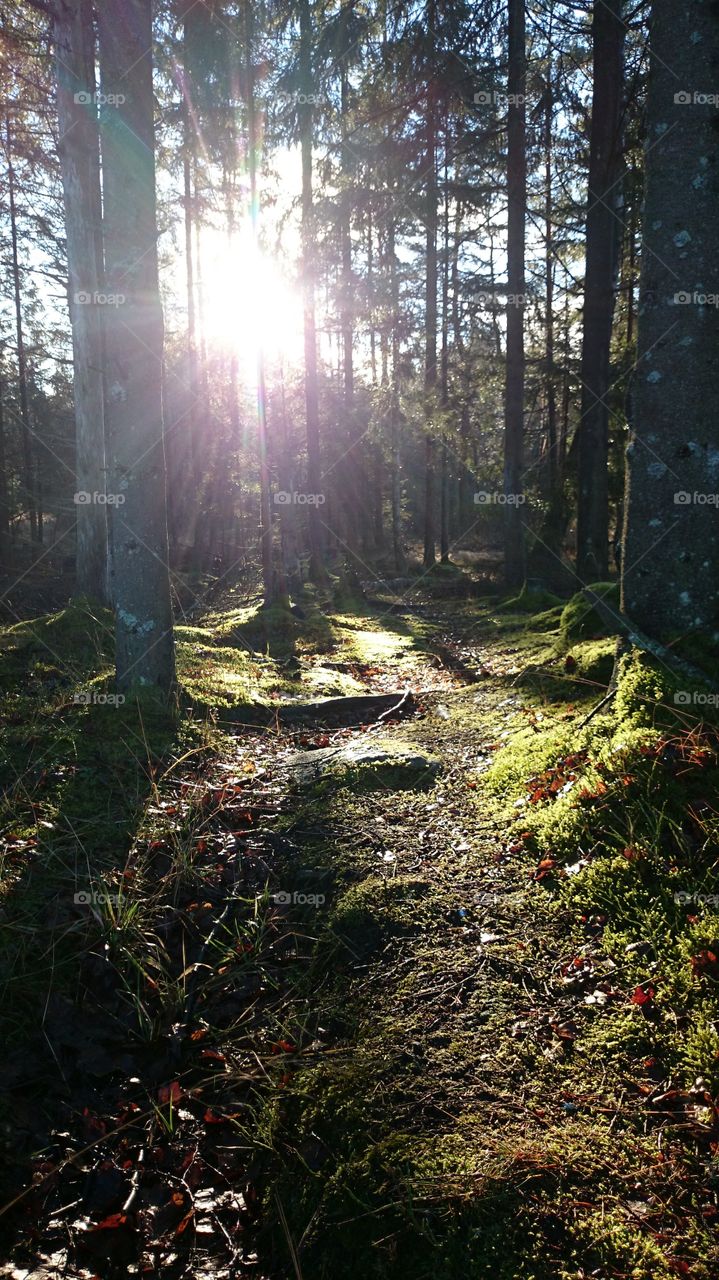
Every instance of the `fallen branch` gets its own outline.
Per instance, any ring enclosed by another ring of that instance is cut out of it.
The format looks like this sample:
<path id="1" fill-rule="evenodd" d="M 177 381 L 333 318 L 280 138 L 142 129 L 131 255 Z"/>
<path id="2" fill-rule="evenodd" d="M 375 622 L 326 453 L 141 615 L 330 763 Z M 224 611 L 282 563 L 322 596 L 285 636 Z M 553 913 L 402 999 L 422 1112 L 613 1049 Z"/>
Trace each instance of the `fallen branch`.
<path id="1" fill-rule="evenodd" d="M 581 729 L 587 725 L 600 710 L 612 700 L 617 693 L 620 669 L 620 661 L 622 656 L 629 651 L 630 646 L 626 637 L 620 636 L 617 640 L 614 664 L 612 674 L 606 694 L 579 724 L 578 728 Z"/>
<path id="2" fill-rule="evenodd" d="M 600 701 L 577 726 L 578 730 L 584 728 L 603 708 L 606 705 L 613 699 L 617 691 L 615 688 L 609 690 L 605 696 Z"/>
<path id="3" fill-rule="evenodd" d="M 414 705 L 413 696 L 409 688 L 408 688 L 395 705 L 390 707 L 377 717 L 378 723 L 393 715 L 400 714 L 404 710 L 413 709 Z"/>

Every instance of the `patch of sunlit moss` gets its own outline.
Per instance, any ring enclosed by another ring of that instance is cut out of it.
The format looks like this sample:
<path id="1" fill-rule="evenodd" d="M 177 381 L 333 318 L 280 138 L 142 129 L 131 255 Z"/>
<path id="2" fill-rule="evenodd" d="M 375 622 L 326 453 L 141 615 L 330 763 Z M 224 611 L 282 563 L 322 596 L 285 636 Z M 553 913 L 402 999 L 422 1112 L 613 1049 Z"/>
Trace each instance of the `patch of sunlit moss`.
<path id="1" fill-rule="evenodd" d="M 342 647 L 349 659 L 353 658 L 359 662 L 371 665 L 384 665 L 395 662 L 412 647 L 412 639 L 408 636 L 403 636 L 387 631 L 363 629 L 365 630 L 353 630 L 347 637 Z"/>
<path id="2" fill-rule="evenodd" d="M 537 731 L 536 727 L 518 721 L 516 730 L 509 739 L 497 752 L 484 778 L 485 785 L 494 795 L 509 799 L 524 799 L 527 791 L 527 779 L 549 768 L 561 757 L 568 754 L 579 747 L 576 727 L 564 721 L 558 722 L 554 719 Z"/>
<path id="3" fill-rule="evenodd" d="M 563 605 L 559 604 L 534 614 L 527 620 L 527 627 L 534 631 L 545 632 L 555 631 L 558 632 L 561 620 L 563 609 Z"/>
<path id="4" fill-rule="evenodd" d="M 302 687 L 307 689 L 308 698 L 323 697 L 351 696 L 365 692 L 365 685 L 347 673 L 330 670 L 320 666 L 303 672 L 301 681 Z"/>
<path id="5" fill-rule="evenodd" d="M 334 646 L 332 622 L 313 601 L 307 600 L 298 611 L 277 604 L 267 608 L 258 605 L 209 615 L 205 620 L 212 632 L 216 643 L 223 645 L 234 645 L 257 653 L 287 656 L 295 652 L 325 652 Z"/>
<path id="6" fill-rule="evenodd" d="M 543 588 L 525 584 L 517 595 L 503 600 L 497 606 L 498 610 L 513 613 L 525 613 L 534 614 L 561 606 L 561 601 L 559 597 L 547 591 Z"/>
<path id="7" fill-rule="evenodd" d="M 691 1083 L 691 1071 L 719 1088 L 719 1067 L 716 1056 L 716 1027 L 719 1023 L 719 992 L 715 979 L 696 969 L 696 957 L 715 952 L 719 929 L 719 913 L 710 898 L 714 890 L 719 823 L 703 800 L 719 788 L 719 769 L 710 752 L 693 763 L 676 758 L 675 735 L 688 727 L 677 716 L 673 696 L 678 679 L 643 655 L 634 652 L 621 660 L 617 695 L 610 706 L 581 729 L 569 722 L 520 728 L 499 751 L 484 781 L 485 794 L 500 798 L 517 816 L 517 827 L 531 837 L 529 846 L 538 858 L 551 858 L 556 867 L 544 891 L 558 894 L 575 918 L 603 921 L 602 947 L 622 965 L 623 980 L 629 989 L 652 978 L 656 981 L 656 1019 L 647 1023 L 637 1009 L 631 1013 L 634 1030 L 641 1030 L 652 1051 L 685 1073 L 685 1083 Z M 542 790 L 542 775 L 567 757 L 585 751 L 569 769 L 574 775 L 556 794 Z M 611 1031 L 613 1050 L 629 1058 L 635 1049 L 634 1034 L 624 1037 L 616 1023 Z M 704 815 L 698 831 L 693 805 Z M 612 641 L 591 643 L 606 646 L 607 658 Z M 688 907 L 681 895 L 694 895 Z"/>
<path id="8" fill-rule="evenodd" d="M 589 601 L 583 593 L 579 592 L 568 601 L 562 612 L 560 623 L 560 644 L 565 651 L 576 641 L 597 638 L 607 635 L 611 630 L 602 619 L 596 609 Z M 593 583 L 589 589 L 615 611 L 619 610 L 619 584 L 609 582 Z"/>
<path id="9" fill-rule="evenodd" d="M 282 690 L 292 691 L 295 687 L 271 659 L 257 660 L 244 649 L 218 646 L 207 648 L 193 644 L 180 643 L 177 647 L 177 668 L 180 685 L 196 704 L 212 707 L 228 707 L 266 701 L 272 693 Z"/>

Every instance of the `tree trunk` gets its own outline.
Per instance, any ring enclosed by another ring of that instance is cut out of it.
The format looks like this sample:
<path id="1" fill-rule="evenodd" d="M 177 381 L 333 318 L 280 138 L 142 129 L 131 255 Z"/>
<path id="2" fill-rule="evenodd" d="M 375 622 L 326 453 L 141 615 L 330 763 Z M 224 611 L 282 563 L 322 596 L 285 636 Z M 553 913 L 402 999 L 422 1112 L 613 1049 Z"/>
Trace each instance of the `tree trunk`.
<path id="1" fill-rule="evenodd" d="M 374 551 L 376 555 L 382 555 L 384 550 L 384 471 L 385 465 L 382 450 L 378 444 L 373 447 L 374 481 L 372 495 L 372 529 L 374 545 Z"/>
<path id="2" fill-rule="evenodd" d="M 557 505 L 559 476 L 558 457 L 556 389 L 555 378 L 554 321 L 554 270 L 552 136 L 554 98 L 551 65 L 552 15 L 550 10 L 549 42 L 550 50 L 548 55 L 549 69 L 547 78 L 544 129 L 545 198 L 544 202 L 545 248 L 545 380 L 547 437 L 547 472 L 550 504 Z"/>
<path id="3" fill-rule="evenodd" d="M 280 579 L 283 575 L 280 567 L 275 571 L 273 547 L 273 533 L 271 503 L 271 480 L 268 453 L 267 430 L 267 407 L 264 350 L 261 341 L 258 346 L 257 367 L 257 414 L 260 475 L 260 544 L 264 599 L 265 607 L 270 606 L 280 594 Z M 244 9 L 245 78 L 248 118 L 248 163 L 250 182 L 250 210 L 253 250 L 259 255 L 257 175 L 257 133 L 252 44 L 253 35 L 252 6 L 249 0 L 245 0 Z M 281 594 L 286 596 L 286 588 Z"/>
<path id="4" fill-rule="evenodd" d="M 391 492 L 391 513 L 394 568 L 399 573 L 403 573 L 406 567 L 406 558 L 403 545 L 401 517 L 401 469 L 400 446 L 400 300 L 396 253 L 396 224 L 390 217 L 387 230 L 387 251 L 390 280 L 392 371 L 390 402 Z"/>
<path id="5" fill-rule="evenodd" d="M 29 519 L 31 541 L 34 547 L 38 538 L 38 527 L 34 465 L 33 434 L 30 422 L 26 359 L 22 318 L 22 296 L 20 274 L 15 193 L 15 175 L 12 160 L 12 137 L 9 116 L 6 116 L 6 138 L 8 173 L 8 191 L 11 237 L 13 293 L 14 297 L 21 431 L 21 443 L 24 493 Z"/>
<path id="6" fill-rule="evenodd" d="M 289 594 L 296 597 L 303 587 L 297 520 L 297 510 L 291 502 L 280 505 L 280 542 L 283 576 Z M 284 368 L 280 362 L 279 375 L 279 434 L 277 471 L 280 490 L 288 494 L 296 491 L 295 463 L 296 455 L 290 439 L 289 418 L 287 407 Z"/>
<path id="7" fill-rule="evenodd" d="M 342 165 L 343 188 L 341 194 L 341 290 L 342 306 L 341 317 L 344 402 L 348 426 L 351 433 L 353 428 L 352 417 L 354 406 L 354 373 L 353 350 L 352 297 L 352 249 L 350 223 L 351 193 L 348 188 L 349 178 L 349 165 L 345 138 L 348 86 L 347 73 L 343 67 L 341 93 L 343 126 Z"/>
<path id="8" fill-rule="evenodd" d="M 108 534 L 107 505 L 97 500 L 106 494 L 102 319 L 99 299 L 103 276 L 98 228 L 101 221 L 99 142 L 96 102 L 95 56 L 92 0 L 59 0 L 54 13 L 53 34 L 56 67 L 60 165 L 63 184 L 67 249 L 69 306 L 72 325 L 75 421 L 76 425 L 76 509 L 77 531 L 76 578 L 78 593 L 106 601 L 108 597 Z"/>
<path id="9" fill-rule="evenodd" d="M 313 88 L 311 54 L 313 35 L 312 18 L 309 0 L 300 0 L 300 72 L 302 99 L 299 106 L 302 172 L 302 216 L 301 223 L 304 302 L 304 371 L 308 468 L 308 490 L 314 499 L 307 505 L 310 549 L 310 577 L 317 583 L 327 579 L 323 560 L 323 541 L 318 506 L 314 504 L 321 490 L 321 470 L 319 420 L 319 404 L 314 265 L 315 245 L 313 194 L 313 111 L 312 106 Z"/>
<path id="10" fill-rule="evenodd" d="M 563 342 L 562 403 L 559 431 L 558 453 L 559 459 L 559 479 L 562 484 L 566 473 L 569 431 L 569 421 L 571 398 L 571 330 L 568 286 L 565 278 L 565 299 L 563 321 L 564 325 Z"/>
<path id="11" fill-rule="evenodd" d="M 193 135 L 191 114 L 190 43 L 190 25 L 186 18 L 183 33 L 184 64 L 181 83 L 182 97 L 182 131 L 184 242 L 187 323 L 186 351 L 187 361 L 187 413 L 181 427 L 182 435 L 181 440 L 173 439 L 174 448 L 169 452 L 180 464 L 172 498 L 173 526 L 175 535 L 187 549 L 187 567 L 194 563 L 198 516 L 198 495 L 202 482 L 198 460 L 197 423 L 201 392 L 197 332 L 197 314 L 195 268 L 193 244 L 194 204 L 192 161 Z"/>
<path id="12" fill-rule="evenodd" d="M 504 577 L 507 588 L 521 587 L 524 577 L 524 543 L 521 511 L 525 368 L 524 337 L 526 171 L 526 65 L 524 0 L 509 0 L 508 153 L 508 211 L 507 256 L 508 296 L 506 326 L 506 379 L 504 457 L 505 532 L 504 537 Z"/>
<path id="13" fill-rule="evenodd" d="M 717 539 L 719 492 L 719 421 L 716 408 L 719 397 L 719 310 L 713 284 L 719 255 L 718 185 L 716 170 L 716 105 L 698 100 L 715 83 L 719 54 L 719 26 L 712 0 L 698 0 L 690 6 L 655 0 L 650 31 L 651 52 L 646 135 L 648 139 L 638 326 L 638 351 L 633 400 L 634 425 L 629 445 L 622 565 L 622 609 L 637 627 L 664 642 L 698 629 L 714 637 L 719 629 L 719 545 Z"/>
<path id="14" fill-rule="evenodd" d="M 343 525 L 346 542 L 351 551 L 357 552 L 362 541 L 366 549 L 366 485 L 358 425 L 355 418 L 352 247 L 351 232 L 351 214 L 352 202 L 350 153 L 347 143 L 349 100 L 349 78 L 346 59 L 342 59 L 340 74 L 341 116 L 341 137 L 340 158 L 341 164 L 340 205 L 340 329 L 341 387 L 347 445 L 347 451 L 342 463 L 340 479 L 343 489 Z M 368 268 L 371 274 L 371 259 Z"/>
<path id="15" fill-rule="evenodd" d="M 622 19 L 622 0 L 606 0 L 593 6 L 593 83 L 588 202 L 586 224 L 586 260 L 581 375 L 582 389 L 578 447 L 577 573 L 585 582 L 607 578 L 609 546 L 608 472 L 609 415 L 606 400 L 609 387 L 610 346 L 614 304 L 619 222 L 614 208 L 621 150 L 621 110 L 622 106 L 624 23 Z"/>
<path id="16" fill-rule="evenodd" d="M 116 96 L 117 105 L 108 108 L 101 117 L 106 285 L 108 293 L 125 298 L 124 304 L 109 308 L 106 327 L 107 397 L 106 413 L 111 459 L 109 491 L 119 501 L 113 525 L 113 599 L 116 611 L 116 665 L 118 689 L 127 693 L 149 686 L 169 697 L 175 682 L 174 646 L 170 594 L 162 395 L 163 323 L 158 280 L 151 0 L 119 0 L 99 7 L 99 46 L 103 93 Z"/>
<path id="17" fill-rule="evenodd" d="M 442 416 L 440 547 L 441 564 L 449 564 L 450 540 L 449 532 L 450 520 L 450 486 L 447 435 L 447 420 L 449 412 L 449 301 L 450 245 L 449 198 L 448 165 L 449 130 L 445 127 L 444 136 L 443 228 L 442 282 L 440 407 Z"/>
<path id="18" fill-rule="evenodd" d="M 367 213 L 367 274 L 368 296 L 368 322 L 370 345 L 370 365 L 372 386 L 377 386 L 377 337 L 375 321 L 374 294 L 375 283 L 374 278 L 374 257 L 373 253 L 374 235 L 371 201 Z"/>
<path id="19" fill-rule="evenodd" d="M 5 431 L 4 400 L 5 386 L 4 381 L 0 375 L 0 569 L 4 570 L 10 567 L 10 516 Z"/>
<path id="20" fill-rule="evenodd" d="M 459 258 L 462 209 L 460 203 L 456 202 L 451 272 L 452 282 L 452 334 L 458 369 L 460 408 L 459 436 L 460 440 L 460 460 L 457 501 L 457 537 L 462 538 L 476 520 L 473 513 L 471 458 L 470 460 L 471 440 L 470 404 L 471 386 L 469 363 L 463 338 L 460 305 L 460 289 Z"/>
<path id="21" fill-rule="evenodd" d="M 371 491 L 372 448 L 359 448 L 366 433 L 362 429 L 362 423 L 358 422 L 355 427 L 356 453 L 355 477 L 354 481 L 355 501 L 359 508 L 358 519 L 363 551 L 368 558 L 377 553 L 376 540 L 371 515 L 371 505 L 376 500 Z M 374 300 L 375 295 L 374 232 L 370 192 L 366 223 L 366 260 L 367 266 L 368 324 L 371 384 L 374 390 L 377 383 L 377 342 Z"/>
<path id="22" fill-rule="evenodd" d="M 428 569 L 436 562 L 435 533 L 435 444 L 434 437 L 436 408 L 437 368 L 437 189 L 436 166 L 436 88 L 430 77 L 427 88 L 426 161 L 427 195 L 426 204 L 425 369 L 425 480 L 424 543 L 423 564 Z M 428 6 L 428 23 L 431 33 L 435 30 L 435 5 L 431 0 Z"/>

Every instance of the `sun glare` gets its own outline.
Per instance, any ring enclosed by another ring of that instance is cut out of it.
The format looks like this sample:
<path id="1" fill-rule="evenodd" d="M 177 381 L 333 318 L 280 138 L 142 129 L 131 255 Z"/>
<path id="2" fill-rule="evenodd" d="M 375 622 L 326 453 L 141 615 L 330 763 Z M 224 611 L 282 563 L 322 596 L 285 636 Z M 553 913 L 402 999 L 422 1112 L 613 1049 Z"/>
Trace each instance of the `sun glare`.
<path id="1" fill-rule="evenodd" d="M 250 386 L 256 382 L 258 357 L 261 349 L 269 366 L 280 361 L 291 366 L 301 359 L 303 343 L 303 310 L 299 290 L 289 281 L 276 260 L 259 251 L 249 230 L 237 233 L 231 238 L 216 232 L 207 232 L 202 244 L 202 287 L 205 331 L 208 344 L 217 348 L 225 348 L 237 353 L 244 379 Z"/>

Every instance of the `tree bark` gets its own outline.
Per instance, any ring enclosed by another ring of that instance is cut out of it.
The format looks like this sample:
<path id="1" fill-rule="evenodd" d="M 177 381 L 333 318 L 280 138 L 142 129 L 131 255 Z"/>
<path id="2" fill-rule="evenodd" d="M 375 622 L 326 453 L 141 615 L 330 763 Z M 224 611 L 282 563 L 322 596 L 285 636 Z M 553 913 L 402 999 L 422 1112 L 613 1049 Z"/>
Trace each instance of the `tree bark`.
<path id="1" fill-rule="evenodd" d="M 361 543 L 367 548 L 366 482 L 364 462 L 355 410 L 353 304 L 353 267 L 351 229 L 351 214 L 352 202 L 350 153 L 347 143 L 349 100 L 349 77 L 346 57 L 342 56 L 340 72 L 341 133 L 340 157 L 341 169 L 339 200 L 340 237 L 340 329 L 341 385 L 347 446 L 347 451 L 341 466 L 340 481 L 343 487 L 343 523 L 345 540 L 351 551 L 357 552 Z M 371 295 L 371 227 L 368 258 L 368 287 Z"/>
<path id="2" fill-rule="evenodd" d="M 436 563 L 435 503 L 435 427 L 437 375 L 437 207 L 436 144 L 437 139 L 436 100 L 436 88 L 429 73 L 427 89 L 426 157 L 426 244 L 425 309 L 425 492 L 423 564 L 427 569 Z M 428 27 L 433 34 L 436 26 L 434 2 L 428 3 Z"/>
<path id="3" fill-rule="evenodd" d="M 390 409 L 391 485 L 391 514 L 394 569 L 399 573 L 405 572 L 406 562 L 402 534 L 401 509 L 400 404 L 400 299 L 396 252 L 396 225 L 394 219 L 390 218 L 387 229 L 387 252 L 390 282 L 392 372 L 391 377 Z"/>
<path id="4" fill-rule="evenodd" d="M 68 290 L 73 342 L 74 401 L 76 432 L 76 510 L 77 532 L 76 577 L 78 593 L 106 602 L 108 598 L 108 533 L 107 506 L 97 500 L 106 494 L 106 459 L 104 409 L 102 315 L 100 301 L 103 276 L 99 230 L 101 219 L 99 140 L 96 101 L 95 55 L 92 0 L 58 0 L 54 13 L 53 34 L 56 68 L 60 164 L 64 197 L 68 271 Z"/>
<path id="5" fill-rule="evenodd" d="M 506 324 L 506 380 L 504 446 L 504 492 L 506 500 L 504 514 L 504 577 L 507 588 L 521 587 L 524 577 L 524 542 L 521 510 L 525 371 L 524 334 L 526 179 L 526 64 L 524 0 L 508 0 L 509 35 L 508 116 L 508 210 L 507 255 L 508 297 Z"/>
<path id="6" fill-rule="evenodd" d="M 296 508 L 291 504 L 280 505 L 280 546 L 283 576 L 289 594 L 296 597 L 303 587 Z M 273 433 L 279 436 L 277 452 L 278 488 L 288 494 L 296 490 L 296 453 L 290 438 L 289 417 L 287 406 L 284 367 L 280 362 L 279 375 L 279 432 Z"/>
<path id="7" fill-rule="evenodd" d="M 621 119 L 623 80 L 623 53 L 625 25 L 622 19 L 622 0 L 601 0 L 593 9 L 593 88 L 590 145 L 589 188 L 586 227 L 586 260 L 581 375 L 582 387 L 578 458 L 577 572 L 583 581 L 603 580 L 607 577 L 609 548 L 608 470 L 609 414 L 606 399 L 609 387 L 610 351 L 619 237 L 617 233 L 619 223 L 615 208 L 621 146 Z"/>
<path id="8" fill-rule="evenodd" d="M 559 476 L 558 455 L 554 333 L 554 271 L 552 133 L 554 100 L 551 65 L 551 42 L 552 30 L 550 13 L 549 38 L 550 42 L 549 69 L 547 78 L 544 129 L 545 198 L 544 203 L 545 244 L 545 374 L 547 441 L 547 469 L 550 504 L 557 505 Z"/>
<path id="9" fill-rule="evenodd" d="M 716 408 L 719 397 L 719 309 L 715 282 L 719 250 L 719 182 L 716 170 L 716 106 L 700 99 L 714 93 L 719 55 L 719 25 L 712 0 L 696 0 L 691 6 L 655 0 L 650 31 L 650 74 L 647 109 L 645 198 L 632 433 L 629 443 L 622 564 L 622 609 L 643 632 L 667 642 L 698 629 L 715 639 L 719 628 L 719 541 L 717 533 L 719 494 L 719 421 Z"/>
<path id="10" fill-rule="evenodd" d="M 194 206 L 192 151 L 194 139 L 190 106 L 191 85 L 190 72 L 190 26 L 186 16 L 183 30 L 182 109 L 182 140 L 184 249 L 187 321 L 186 353 L 187 359 L 188 398 L 187 413 L 181 427 L 182 436 L 178 441 L 175 431 L 170 455 L 180 462 L 171 504 L 174 537 L 187 548 L 185 568 L 195 561 L 198 511 L 198 495 L 202 482 L 198 460 L 197 435 L 198 408 L 201 396 L 197 328 L 196 282 L 193 242 Z"/>
<path id="11" fill-rule="evenodd" d="M 449 293 L 450 271 L 450 234 L 448 166 L 449 130 L 446 126 L 444 133 L 443 229 L 442 280 L 441 343 L 440 372 L 440 407 L 442 415 L 442 437 L 440 493 L 440 557 L 442 565 L 449 563 L 450 543 L 450 484 L 447 436 L 447 422 L 449 411 Z"/>
<path id="12" fill-rule="evenodd" d="M 5 382 L 0 374 L 0 569 L 8 569 L 10 564 L 10 515 L 7 467 L 4 406 Z"/>
<path id="13" fill-rule="evenodd" d="M 310 494 L 319 495 L 321 488 L 321 468 L 319 422 L 319 403 L 314 262 L 315 248 L 313 192 L 313 114 L 312 103 L 313 91 L 311 54 L 313 34 L 309 0 L 300 0 L 300 75 L 303 101 L 299 104 L 302 174 L 302 213 L 301 224 L 304 303 L 304 371 L 308 468 L 308 489 Z M 318 507 L 312 502 L 307 506 L 310 553 L 310 577 L 316 582 L 323 582 L 326 578 L 323 556 L 323 541 Z"/>
<path id="14" fill-rule="evenodd" d="M 116 0 L 99 8 L 99 43 L 102 86 L 111 103 L 101 114 L 106 291 L 125 302 L 107 309 L 106 348 L 108 394 L 106 412 L 111 462 L 109 492 L 119 502 L 113 524 L 113 599 L 116 611 L 116 668 L 118 689 L 129 693 L 149 686 L 168 698 L 176 681 L 170 592 L 162 392 L 164 330 L 158 278 L 151 0 Z"/>
<path id="15" fill-rule="evenodd" d="M 457 536 L 461 539 L 474 522 L 472 495 L 470 399 L 471 391 L 471 380 L 469 362 L 463 337 L 460 304 L 460 283 L 459 260 L 462 207 L 457 200 L 455 212 L 451 273 L 452 283 L 452 334 L 458 369 L 458 392 L 460 400 L 459 413 L 460 464 L 459 468 L 457 502 Z"/>
<path id="16" fill-rule="evenodd" d="M 280 580 L 283 575 L 280 565 L 275 572 L 271 499 L 271 480 L 268 453 L 267 426 L 267 405 L 264 349 L 260 340 L 257 356 L 257 415 L 260 474 L 260 544 L 264 599 L 266 608 L 274 603 L 280 593 Z M 250 182 L 250 213 L 254 252 L 259 255 L 257 175 L 257 150 L 258 144 L 252 46 L 253 35 L 252 8 L 250 0 L 245 0 L 244 12 L 245 74 L 248 120 L 248 163 Z M 286 596 L 286 588 L 281 594 Z"/>
<path id="17" fill-rule="evenodd" d="M 22 300 L 17 225 L 17 213 L 15 195 L 15 173 L 12 158 L 12 134 L 9 116 L 6 116 L 6 139 L 8 174 L 8 191 L 11 239 L 13 294 L 14 298 L 19 399 L 20 403 L 21 443 L 23 481 L 29 521 L 31 542 L 36 545 L 38 538 L 38 523 L 34 461 L 33 436 L 30 420 L 26 358 L 22 317 Z"/>

